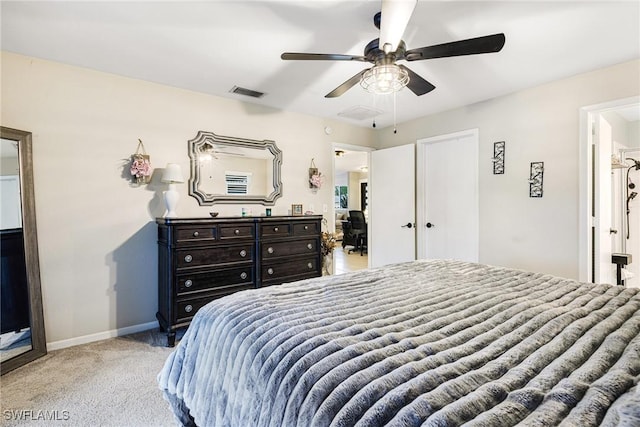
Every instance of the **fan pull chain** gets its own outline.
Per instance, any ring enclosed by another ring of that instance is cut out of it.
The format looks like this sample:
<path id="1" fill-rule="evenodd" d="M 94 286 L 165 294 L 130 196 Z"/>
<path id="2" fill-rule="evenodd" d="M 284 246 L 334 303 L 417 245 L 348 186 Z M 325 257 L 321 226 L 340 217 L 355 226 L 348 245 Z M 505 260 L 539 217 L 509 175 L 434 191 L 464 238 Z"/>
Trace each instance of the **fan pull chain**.
<path id="1" fill-rule="evenodd" d="M 372 106 L 373 110 L 376 110 L 376 96 L 373 94 L 371 94 L 372 98 Z M 375 116 L 374 115 L 373 120 L 372 127 L 375 128 L 376 128 Z"/>
<path id="2" fill-rule="evenodd" d="M 393 118 L 394 124 L 394 128 L 393 133 L 396 134 L 397 134 L 397 126 L 396 128 L 397 122 L 397 110 L 396 100 L 397 92 L 394 92 L 393 95 L 393 106 L 394 120 Z"/>

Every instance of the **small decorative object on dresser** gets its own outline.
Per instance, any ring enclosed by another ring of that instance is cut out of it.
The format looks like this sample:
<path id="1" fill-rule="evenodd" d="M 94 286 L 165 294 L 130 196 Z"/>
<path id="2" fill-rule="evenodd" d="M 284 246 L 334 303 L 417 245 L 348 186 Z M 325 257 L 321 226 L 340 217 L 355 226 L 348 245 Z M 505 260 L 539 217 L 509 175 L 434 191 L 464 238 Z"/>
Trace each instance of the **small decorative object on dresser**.
<path id="1" fill-rule="evenodd" d="M 292 215 L 296 216 L 303 215 L 303 205 L 301 204 L 293 204 L 292 207 L 291 211 Z"/>
<path id="2" fill-rule="evenodd" d="M 213 218 L 158 218 L 158 290 L 159 306 L 157 316 L 161 329 L 167 333 L 169 347 L 175 345 L 175 329 L 188 325 L 197 311 L 210 301 L 238 291 L 321 276 L 321 215 L 297 217 L 292 216 Z"/>

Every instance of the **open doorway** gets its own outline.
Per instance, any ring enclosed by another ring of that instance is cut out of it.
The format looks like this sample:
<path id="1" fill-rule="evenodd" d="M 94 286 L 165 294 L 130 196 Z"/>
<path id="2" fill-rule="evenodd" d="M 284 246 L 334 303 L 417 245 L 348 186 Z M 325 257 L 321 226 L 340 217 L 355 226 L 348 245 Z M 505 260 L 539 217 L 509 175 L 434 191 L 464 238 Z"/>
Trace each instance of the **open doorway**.
<path id="1" fill-rule="evenodd" d="M 368 267 L 368 259 L 367 244 L 368 230 L 366 224 L 368 213 L 369 171 L 369 153 L 371 148 L 345 144 L 333 143 L 334 158 L 333 167 L 334 199 L 333 204 L 334 232 L 338 240 L 338 245 L 334 253 L 335 274 L 360 270 Z M 365 220 L 365 228 L 354 229 L 350 217 L 349 211 L 361 211 Z"/>
<path id="2" fill-rule="evenodd" d="M 640 96 L 581 108 L 580 167 L 581 171 L 580 184 L 580 280 L 599 283 L 620 284 L 630 287 L 640 287 L 640 198 L 636 197 L 640 191 Z"/>

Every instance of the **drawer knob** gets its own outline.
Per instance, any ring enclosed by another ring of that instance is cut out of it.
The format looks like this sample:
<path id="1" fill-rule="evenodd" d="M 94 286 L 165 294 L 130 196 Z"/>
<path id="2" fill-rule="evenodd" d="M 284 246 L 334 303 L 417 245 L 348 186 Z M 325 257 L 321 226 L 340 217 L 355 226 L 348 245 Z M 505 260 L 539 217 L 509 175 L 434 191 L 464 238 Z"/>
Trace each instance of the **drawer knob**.
<path id="1" fill-rule="evenodd" d="M 313 268 L 313 265 L 310 261 L 307 265 L 308 268 L 311 269 Z"/>
<path id="2" fill-rule="evenodd" d="M 269 254 L 273 254 L 274 252 L 274 251 L 273 247 L 269 247 L 267 250 L 267 251 Z"/>
<path id="3" fill-rule="evenodd" d="M 274 227 L 273 231 L 274 229 L 274 232 L 278 232 L 279 230 L 279 228 L 278 227 Z"/>
<path id="4" fill-rule="evenodd" d="M 313 249 L 313 246 L 310 242 L 307 246 L 307 247 L 309 250 Z"/>
<path id="5" fill-rule="evenodd" d="M 185 312 L 190 313 L 193 309 L 192 305 L 189 305 L 185 306 Z"/>
<path id="6" fill-rule="evenodd" d="M 193 283 L 191 279 L 189 279 L 185 281 L 185 287 L 189 288 L 190 287 L 194 284 Z"/>
<path id="7" fill-rule="evenodd" d="M 192 255 L 186 255 L 184 259 L 186 261 L 184 262 L 190 263 L 193 259 Z"/>
<path id="8" fill-rule="evenodd" d="M 244 250 L 241 250 L 239 254 L 240 254 L 241 257 L 246 257 L 247 253 L 246 250 L 242 249 Z"/>
<path id="9" fill-rule="evenodd" d="M 271 275 L 274 273 L 273 269 L 271 268 L 270 267 L 267 271 L 268 274 Z"/>
<path id="10" fill-rule="evenodd" d="M 304 230 L 308 230 L 309 228 L 306 224 L 304 227 Z"/>
<path id="11" fill-rule="evenodd" d="M 199 236 L 199 232 L 198 231 L 194 231 L 193 234 L 194 237 L 198 237 Z"/>
<path id="12" fill-rule="evenodd" d="M 239 235 L 240 234 L 240 230 L 239 229 L 235 229 L 234 232 L 235 235 Z"/>
<path id="13" fill-rule="evenodd" d="M 243 280 L 247 278 L 248 276 L 246 272 L 242 272 L 240 276 Z"/>

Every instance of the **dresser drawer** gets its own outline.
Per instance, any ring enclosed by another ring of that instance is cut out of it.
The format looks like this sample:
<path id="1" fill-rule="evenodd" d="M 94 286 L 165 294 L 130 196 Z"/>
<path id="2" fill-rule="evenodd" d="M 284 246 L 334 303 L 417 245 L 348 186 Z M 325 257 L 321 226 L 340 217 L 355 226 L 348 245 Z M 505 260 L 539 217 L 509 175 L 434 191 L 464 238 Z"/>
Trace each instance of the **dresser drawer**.
<path id="1" fill-rule="evenodd" d="M 306 258 L 290 259 L 282 261 L 263 262 L 261 269 L 262 279 L 263 285 L 270 285 L 305 278 L 320 276 L 319 258 L 315 256 Z"/>
<path id="2" fill-rule="evenodd" d="M 180 274 L 176 280 L 176 295 L 181 295 L 189 293 L 197 292 L 234 286 L 248 286 L 251 288 L 255 288 L 255 277 L 253 265 L 245 265 L 247 266 L 225 269 L 219 269 L 209 272 Z"/>
<path id="3" fill-rule="evenodd" d="M 182 249 L 176 250 L 176 264 L 178 269 L 193 268 L 197 267 L 221 265 L 232 263 L 245 262 L 250 262 L 254 260 L 254 245 L 250 242 L 245 244 L 229 246 L 219 246 L 207 248 Z"/>
<path id="4" fill-rule="evenodd" d="M 261 243 L 261 255 L 263 260 L 278 258 L 284 256 L 314 254 L 318 252 L 319 238 L 308 238 L 294 241 L 287 241 L 265 242 Z"/>
<path id="5" fill-rule="evenodd" d="M 286 237 L 292 235 L 292 227 L 290 223 L 282 222 L 284 223 L 278 223 L 260 224 L 260 236 L 268 238 L 269 237 Z"/>
<path id="6" fill-rule="evenodd" d="M 217 240 L 217 226 L 200 226 L 198 227 L 181 227 L 175 229 L 175 243 L 178 245 L 185 245 L 201 243 L 210 243 Z"/>
<path id="7" fill-rule="evenodd" d="M 316 221 L 311 221 L 309 222 L 295 223 L 293 226 L 293 234 L 297 236 L 310 235 L 316 235 L 321 232 L 320 227 L 320 223 Z"/>
<path id="8" fill-rule="evenodd" d="M 239 286 L 237 287 L 230 287 L 221 289 L 204 297 L 194 298 L 179 298 L 176 302 L 173 321 L 177 323 L 189 321 L 193 318 L 197 311 L 211 301 L 236 292 L 247 289 L 253 289 L 253 286 Z"/>
<path id="9" fill-rule="evenodd" d="M 253 224 L 231 225 L 222 224 L 219 226 L 220 236 L 220 240 L 239 239 L 255 239 L 255 227 Z"/>
<path id="10" fill-rule="evenodd" d="M 184 321 L 189 319 L 193 317 L 197 311 L 209 302 L 216 298 L 212 296 L 204 298 L 183 300 L 177 301 L 176 306 L 177 306 L 175 311 L 176 319 L 173 321 Z"/>

